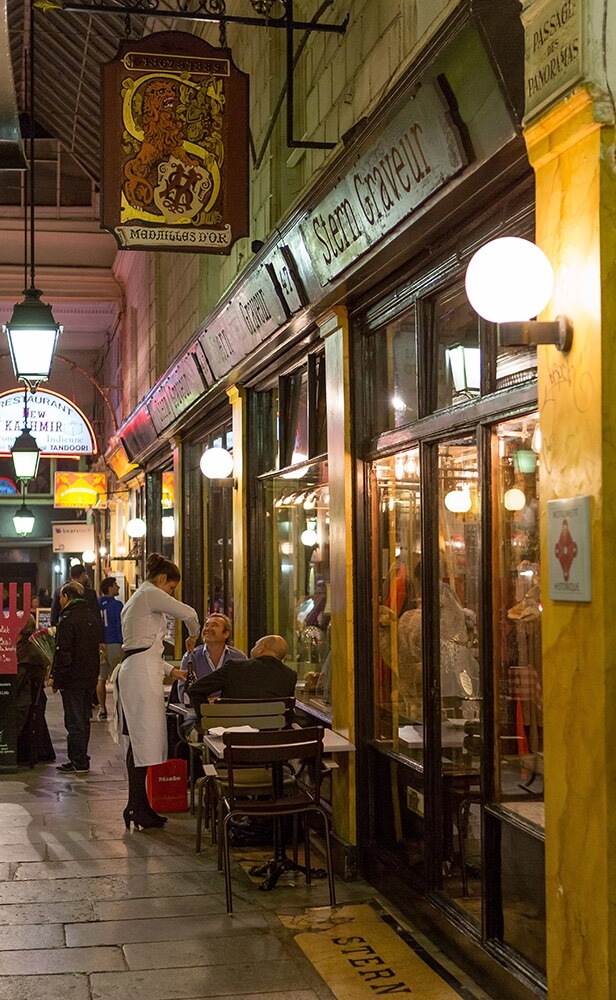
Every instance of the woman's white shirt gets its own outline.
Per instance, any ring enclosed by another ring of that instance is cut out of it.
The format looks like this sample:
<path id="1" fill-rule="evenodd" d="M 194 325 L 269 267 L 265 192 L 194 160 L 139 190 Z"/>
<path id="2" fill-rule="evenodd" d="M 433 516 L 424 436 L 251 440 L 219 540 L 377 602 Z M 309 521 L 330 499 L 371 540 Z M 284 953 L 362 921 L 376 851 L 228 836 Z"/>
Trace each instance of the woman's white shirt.
<path id="1" fill-rule="evenodd" d="M 124 649 L 151 648 L 157 640 L 161 642 L 166 630 L 166 615 L 184 621 L 191 636 L 195 637 L 199 635 L 200 627 L 196 611 L 191 607 L 179 601 L 149 581 L 144 581 L 122 608 L 121 619 Z"/>

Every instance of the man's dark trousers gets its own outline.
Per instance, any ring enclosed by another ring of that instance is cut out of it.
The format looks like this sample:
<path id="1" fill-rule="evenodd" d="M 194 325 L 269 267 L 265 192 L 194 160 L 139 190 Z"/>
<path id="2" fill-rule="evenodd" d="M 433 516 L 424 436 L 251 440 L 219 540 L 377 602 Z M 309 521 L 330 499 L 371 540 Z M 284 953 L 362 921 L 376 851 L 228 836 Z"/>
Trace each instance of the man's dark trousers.
<path id="1" fill-rule="evenodd" d="M 61 693 L 64 710 L 64 722 L 67 733 L 67 747 L 68 757 L 78 771 L 89 769 L 90 761 L 87 751 L 90 733 L 90 721 L 92 705 L 91 691 L 83 689 L 63 689 Z"/>

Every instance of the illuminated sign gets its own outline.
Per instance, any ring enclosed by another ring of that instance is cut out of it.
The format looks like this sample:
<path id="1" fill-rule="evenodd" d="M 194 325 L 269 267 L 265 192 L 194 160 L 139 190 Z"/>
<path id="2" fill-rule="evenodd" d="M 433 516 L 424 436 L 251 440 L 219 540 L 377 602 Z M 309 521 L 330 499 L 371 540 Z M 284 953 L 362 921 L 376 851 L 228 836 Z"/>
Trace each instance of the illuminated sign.
<path id="1" fill-rule="evenodd" d="M 55 472 L 54 504 L 55 508 L 84 508 L 93 507 L 101 502 L 105 503 L 107 499 L 107 486 L 106 475 L 103 473 Z"/>
<path id="2" fill-rule="evenodd" d="M 37 443 L 42 457 L 53 457 L 76 458 L 97 453 L 96 439 L 91 425 L 86 416 L 68 399 L 50 390 L 38 390 L 35 394 L 28 396 L 28 426 Z M 7 456 L 11 454 L 11 448 L 24 427 L 24 394 L 22 390 L 11 390 L 0 395 L 0 455 Z"/>

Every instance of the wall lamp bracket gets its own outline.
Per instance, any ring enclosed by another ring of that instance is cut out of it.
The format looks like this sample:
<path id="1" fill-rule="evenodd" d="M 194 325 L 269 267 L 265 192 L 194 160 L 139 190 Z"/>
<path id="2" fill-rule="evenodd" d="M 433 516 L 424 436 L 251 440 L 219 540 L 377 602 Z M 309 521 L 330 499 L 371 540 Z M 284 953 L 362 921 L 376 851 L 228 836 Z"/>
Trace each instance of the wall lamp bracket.
<path id="1" fill-rule="evenodd" d="M 569 318 L 563 315 L 558 315 L 554 321 L 523 321 L 498 323 L 498 338 L 500 347 L 550 345 L 554 345 L 560 352 L 567 352 L 571 349 L 573 341 L 573 323 Z"/>

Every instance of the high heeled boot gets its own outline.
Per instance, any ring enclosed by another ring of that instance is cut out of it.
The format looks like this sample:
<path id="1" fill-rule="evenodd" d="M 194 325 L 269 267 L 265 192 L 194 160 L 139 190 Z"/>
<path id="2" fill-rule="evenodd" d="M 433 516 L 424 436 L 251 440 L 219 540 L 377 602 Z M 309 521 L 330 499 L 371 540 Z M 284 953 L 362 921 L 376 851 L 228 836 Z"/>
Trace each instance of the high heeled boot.
<path id="1" fill-rule="evenodd" d="M 135 766 L 132 747 L 129 743 L 126 759 L 129 797 L 127 806 L 123 813 L 126 828 L 130 830 L 130 823 L 133 822 L 136 828 L 151 828 L 162 827 L 166 822 L 168 818 L 159 815 L 151 807 L 147 797 L 146 784 L 147 766 Z"/>

